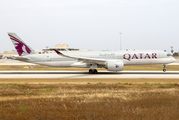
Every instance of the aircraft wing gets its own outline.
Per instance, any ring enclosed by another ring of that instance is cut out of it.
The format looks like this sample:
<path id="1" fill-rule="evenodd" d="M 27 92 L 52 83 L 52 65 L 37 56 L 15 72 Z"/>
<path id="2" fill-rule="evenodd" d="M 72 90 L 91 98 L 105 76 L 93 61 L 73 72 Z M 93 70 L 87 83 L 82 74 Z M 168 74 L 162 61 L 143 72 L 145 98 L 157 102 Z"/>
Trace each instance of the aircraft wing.
<path id="1" fill-rule="evenodd" d="M 79 61 L 80 62 L 82 62 L 90 64 L 92 63 L 101 64 L 105 65 L 106 61 L 105 59 L 100 59 L 90 58 L 84 57 L 70 56 L 66 55 L 62 53 L 55 49 L 53 49 L 58 55 L 69 58 L 75 59 Z"/>

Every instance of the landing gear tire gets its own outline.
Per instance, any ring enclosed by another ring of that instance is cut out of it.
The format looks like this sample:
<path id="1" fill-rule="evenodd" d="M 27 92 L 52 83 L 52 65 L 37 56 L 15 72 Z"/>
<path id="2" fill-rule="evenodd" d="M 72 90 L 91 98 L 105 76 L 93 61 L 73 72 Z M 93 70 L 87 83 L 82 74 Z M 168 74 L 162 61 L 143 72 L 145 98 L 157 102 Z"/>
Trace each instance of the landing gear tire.
<path id="1" fill-rule="evenodd" d="M 89 71 L 89 74 L 93 74 L 93 70 L 91 68 Z"/>
<path id="2" fill-rule="evenodd" d="M 95 68 L 93 72 L 95 73 L 93 74 L 95 74 L 99 73 L 98 72 Z"/>
<path id="3" fill-rule="evenodd" d="M 92 70 L 91 68 L 89 71 L 89 74 L 97 74 L 98 72 L 96 69 Z"/>
<path id="4" fill-rule="evenodd" d="M 163 71 L 164 72 L 166 72 L 166 68 L 165 70 L 166 65 L 162 65 L 164 66 Z"/>

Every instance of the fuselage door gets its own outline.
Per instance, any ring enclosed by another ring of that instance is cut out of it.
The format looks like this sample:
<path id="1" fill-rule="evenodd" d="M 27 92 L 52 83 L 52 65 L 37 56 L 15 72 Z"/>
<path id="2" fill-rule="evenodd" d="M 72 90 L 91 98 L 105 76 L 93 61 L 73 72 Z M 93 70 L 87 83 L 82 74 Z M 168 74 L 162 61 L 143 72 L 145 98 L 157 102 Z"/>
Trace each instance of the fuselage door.
<path id="1" fill-rule="evenodd" d="M 50 56 L 51 55 L 47 55 L 46 57 L 46 61 L 51 61 Z"/>
<path id="2" fill-rule="evenodd" d="M 45 62 L 46 61 L 51 61 L 50 56 L 51 55 L 45 55 L 47 54 L 44 55 L 42 60 Z"/>

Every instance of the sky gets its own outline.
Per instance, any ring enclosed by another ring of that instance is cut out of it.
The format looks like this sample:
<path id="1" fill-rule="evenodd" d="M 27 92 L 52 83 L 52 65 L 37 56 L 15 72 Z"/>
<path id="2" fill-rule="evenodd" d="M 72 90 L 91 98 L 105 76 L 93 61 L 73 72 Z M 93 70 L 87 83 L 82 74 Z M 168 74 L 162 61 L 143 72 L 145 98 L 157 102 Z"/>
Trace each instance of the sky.
<path id="1" fill-rule="evenodd" d="M 30 46 L 35 50 L 41 50 L 47 46 L 50 48 L 54 48 L 56 44 L 68 44 L 70 48 L 77 48 L 81 50 L 93 50 L 97 51 L 102 50 L 120 50 L 120 39 L 121 41 L 122 51 L 127 49 L 132 50 L 167 50 L 169 53 L 172 45 L 175 52 L 179 52 L 179 0 L 0 0 L 0 54 L 4 51 L 15 50 L 6 32 L 15 32 Z M 122 33 L 120 38 L 120 33 Z"/>

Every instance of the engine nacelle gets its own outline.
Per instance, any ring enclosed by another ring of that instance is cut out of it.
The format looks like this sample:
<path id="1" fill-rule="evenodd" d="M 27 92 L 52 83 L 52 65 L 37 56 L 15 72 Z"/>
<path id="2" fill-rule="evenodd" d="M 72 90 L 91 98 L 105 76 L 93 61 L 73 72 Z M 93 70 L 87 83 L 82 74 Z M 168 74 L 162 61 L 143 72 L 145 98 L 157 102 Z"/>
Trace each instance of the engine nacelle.
<path id="1" fill-rule="evenodd" d="M 122 71 L 124 66 L 123 62 L 121 61 L 107 61 L 106 66 L 108 71 Z"/>

